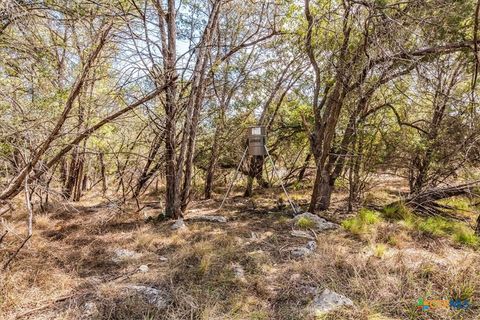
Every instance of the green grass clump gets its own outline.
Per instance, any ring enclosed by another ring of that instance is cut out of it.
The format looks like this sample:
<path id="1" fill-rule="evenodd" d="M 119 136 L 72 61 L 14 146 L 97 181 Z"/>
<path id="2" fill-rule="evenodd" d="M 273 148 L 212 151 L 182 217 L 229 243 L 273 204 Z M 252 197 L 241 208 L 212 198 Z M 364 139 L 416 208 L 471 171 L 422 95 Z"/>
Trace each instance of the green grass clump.
<path id="1" fill-rule="evenodd" d="M 410 209 L 402 202 L 399 202 L 395 203 L 385 207 L 382 212 L 384 217 L 387 219 L 392 220 L 407 220 L 411 219 L 413 215 Z"/>
<path id="2" fill-rule="evenodd" d="M 381 221 L 380 215 L 378 212 L 371 210 L 363 208 L 359 211 L 358 215 L 359 219 L 365 223 L 366 224 L 374 224 Z"/>
<path id="3" fill-rule="evenodd" d="M 379 213 L 375 211 L 363 208 L 359 211 L 357 216 L 347 219 L 342 222 L 342 226 L 347 230 L 355 234 L 361 234 L 366 232 L 369 230 L 369 226 L 373 225 L 381 221 L 381 218 Z"/>
<path id="4" fill-rule="evenodd" d="M 474 247 L 478 247 L 480 244 L 480 237 L 476 235 L 475 235 L 474 231 L 466 227 L 462 226 L 457 228 L 453 236 L 453 240 L 458 243 L 469 246 Z"/>
<path id="5" fill-rule="evenodd" d="M 377 244 L 376 244 L 374 248 L 374 255 L 379 258 L 382 258 L 385 254 L 388 248 L 385 244 L 381 243 Z"/>
<path id="6" fill-rule="evenodd" d="M 443 205 L 449 206 L 459 210 L 467 211 L 471 211 L 471 206 L 470 201 L 468 198 L 464 197 L 453 197 L 441 200 L 437 202 Z"/>
<path id="7" fill-rule="evenodd" d="M 438 236 L 442 236 L 452 234 L 456 228 L 456 223 L 441 217 L 431 217 L 426 219 L 419 222 L 418 225 L 418 229 L 423 232 L 431 235 Z"/>
<path id="8" fill-rule="evenodd" d="M 463 223 L 449 220 L 445 218 L 439 217 L 430 217 L 430 218 L 418 220 L 417 229 L 425 233 L 436 236 L 450 236 L 456 242 L 460 244 L 469 246 L 476 247 L 480 245 L 480 238 L 476 235 L 475 235 L 474 231 Z"/>
<path id="9" fill-rule="evenodd" d="M 298 219 L 297 223 L 296 223 L 298 227 L 305 229 L 307 229 L 314 228 L 316 224 L 315 223 L 313 220 L 307 217 L 302 217 Z"/>

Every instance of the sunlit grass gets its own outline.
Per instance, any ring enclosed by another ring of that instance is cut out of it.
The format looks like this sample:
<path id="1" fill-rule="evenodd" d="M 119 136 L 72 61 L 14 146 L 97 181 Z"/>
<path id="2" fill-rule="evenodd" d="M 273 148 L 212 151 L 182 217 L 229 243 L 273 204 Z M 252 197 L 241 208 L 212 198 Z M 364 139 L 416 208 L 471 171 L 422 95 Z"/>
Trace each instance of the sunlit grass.
<path id="1" fill-rule="evenodd" d="M 315 222 L 311 219 L 307 217 L 300 217 L 297 222 L 296 225 L 301 228 L 303 229 L 307 229 L 314 228 L 315 226 Z"/>
<path id="2" fill-rule="evenodd" d="M 347 230 L 355 234 L 359 235 L 365 233 L 369 231 L 369 226 L 376 224 L 382 220 L 379 213 L 375 211 L 363 208 L 358 211 L 357 216 L 347 219 L 342 222 L 342 226 Z"/>

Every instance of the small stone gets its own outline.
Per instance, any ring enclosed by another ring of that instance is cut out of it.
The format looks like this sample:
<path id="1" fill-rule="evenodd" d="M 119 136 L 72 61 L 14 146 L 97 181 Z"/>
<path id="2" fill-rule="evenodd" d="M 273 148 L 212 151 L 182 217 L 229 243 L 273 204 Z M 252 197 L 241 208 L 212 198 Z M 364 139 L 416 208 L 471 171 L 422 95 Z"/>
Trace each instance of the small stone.
<path id="1" fill-rule="evenodd" d="M 117 263 L 129 260 L 138 258 L 140 255 L 138 252 L 132 251 L 125 249 L 115 249 L 114 251 L 115 257 L 112 258 L 112 261 Z"/>
<path id="2" fill-rule="evenodd" d="M 305 247 L 293 247 L 290 252 L 293 257 L 296 258 L 301 258 L 309 255 L 313 252 L 312 251 Z"/>
<path id="3" fill-rule="evenodd" d="M 301 258 L 309 255 L 313 253 L 315 250 L 317 246 L 316 242 L 314 241 L 310 241 L 303 247 L 293 247 L 290 251 L 291 255 L 295 258 Z"/>
<path id="4" fill-rule="evenodd" d="M 342 306 L 353 306 L 353 302 L 348 298 L 344 296 L 332 291 L 326 288 L 320 295 L 315 296 L 312 307 L 313 307 L 315 313 L 318 314 L 329 312 Z"/>
<path id="5" fill-rule="evenodd" d="M 149 267 L 146 265 L 142 265 L 139 267 L 139 271 L 143 273 L 145 273 L 149 271 Z"/>
<path id="6" fill-rule="evenodd" d="M 171 229 L 172 230 L 183 230 L 187 228 L 187 227 L 183 219 L 178 219 L 172 224 Z"/>
<path id="7" fill-rule="evenodd" d="M 98 309 L 96 303 L 92 301 L 87 301 L 83 306 L 83 312 L 81 318 L 82 319 L 90 319 L 95 318 L 98 314 Z"/>
<path id="8" fill-rule="evenodd" d="M 160 256 L 159 259 L 161 262 L 167 262 L 168 260 L 169 259 L 163 256 Z"/>
<path id="9" fill-rule="evenodd" d="M 223 216 L 217 216 L 211 215 L 213 216 L 205 215 L 201 215 L 199 216 L 195 216 L 188 219 L 191 221 L 200 221 L 209 222 L 226 223 L 227 221 L 227 219 Z"/>
<path id="10" fill-rule="evenodd" d="M 234 263 L 232 266 L 232 269 L 234 273 L 236 278 L 242 281 L 245 281 L 245 272 L 242 266 L 238 263 Z"/>
<path id="11" fill-rule="evenodd" d="M 309 232 L 298 230 L 294 230 L 290 232 L 291 236 L 303 238 L 309 239 L 313 240 L 314 238 Z"/>
<path id="12" fill-rule="evenodd" d="M 315 250 L 317 247 L 317 245 L 315 241 L 309 241 L 306 246 L 306 248 L 312 251 L 316 251 Z"/>
<path id="13" fill-rule="evenodd" d="M 140 295 L 150 304 L 154 306 L 159 309 L 165 309 L 171 301 L 171 297 L 165 290 L 161 290 L 156 288 L 139 285 L 130 285 L 126 287 L 127 290 L 132 291 Z"/>

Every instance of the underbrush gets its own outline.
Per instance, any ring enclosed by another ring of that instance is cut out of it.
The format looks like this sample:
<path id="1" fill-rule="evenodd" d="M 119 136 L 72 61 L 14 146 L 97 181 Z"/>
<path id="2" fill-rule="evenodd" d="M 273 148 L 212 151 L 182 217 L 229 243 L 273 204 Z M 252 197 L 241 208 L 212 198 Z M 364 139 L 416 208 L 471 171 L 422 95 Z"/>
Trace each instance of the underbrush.
<path id="1" fill-rule="evenodd" d="M 404 228 L 406 232 L 416 232 L 430 237 L 445 238 L 449 238 L 455 243 L 475 248 L 480 248 L 480 238 L 469 225 L 463 222 L 451 220 L 440 216 L 426 217 L 421 217 L 416 215 L 402 202 L 388 206 L 381 212 L 374 211 L 364 208 L 360 209 L 357 215 L 342 222 L 342 226 L 351 233 L 358 236 L 376 233 L 375 232 L 379 222 L 385 221 L 388 223 L 398 224 Z"/>
<path id="2" fill-rule="evenodd" d="M 342 226 L 347 230 L 354 234 L 359 235 L 365 234 L 372 230 L 371 227 L 381 221 L 383 221 L 379 213 L 375 211 L 363 208 L 359 211 L 357 216 L 347 219 L 342 222 Z"/>

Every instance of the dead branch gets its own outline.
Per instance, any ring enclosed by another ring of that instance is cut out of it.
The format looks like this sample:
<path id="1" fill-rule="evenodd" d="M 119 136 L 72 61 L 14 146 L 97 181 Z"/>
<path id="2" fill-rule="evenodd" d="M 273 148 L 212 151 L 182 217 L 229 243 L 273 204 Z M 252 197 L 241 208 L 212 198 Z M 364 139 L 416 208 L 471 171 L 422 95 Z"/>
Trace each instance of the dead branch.
<path id="1" fill-rule="evenodd" d="M 16 251 L 3 266 L 3 270 L 6 270 L 8 266 L 13 260 L 17 255 L 22 248 L 24 247 L 27 242 L 31 237 L 31 235 L 29 235 L 22 243 Z"/>
<path id="2" fill-rule="evenodd" d="M 4 234 L 0 237 L 0 244 L 1 244 L 4 238 L 8 233 L 8 230 L 6 230 Z"/>
<path id="3" fill-rule="evenodd" d="M 438 188 L 426 190 L 418 193 L 413 194 L 406 198 L 388 205 L 386 207 L 398 205 L 400 202 L 403 203 L 413 210 L 417 214 L 427 216 L 441 216 L 452 219 L 459 220 L 464 220 L 463 218 L 456 215 L 453 213 L 459 210 L 447 205 L 436 203 L 440 200 L 463 195 L 474 195 L 479 193 L 474 188 L 480 185 L 480 180 L 468 183 L 450 187 Z"/>

